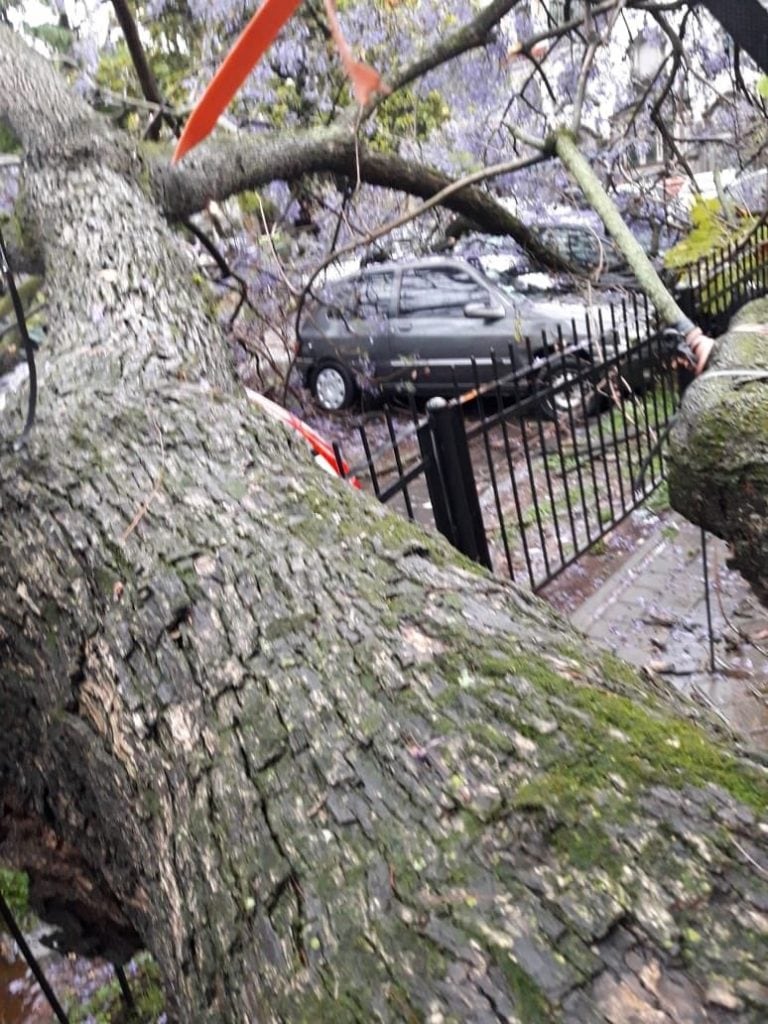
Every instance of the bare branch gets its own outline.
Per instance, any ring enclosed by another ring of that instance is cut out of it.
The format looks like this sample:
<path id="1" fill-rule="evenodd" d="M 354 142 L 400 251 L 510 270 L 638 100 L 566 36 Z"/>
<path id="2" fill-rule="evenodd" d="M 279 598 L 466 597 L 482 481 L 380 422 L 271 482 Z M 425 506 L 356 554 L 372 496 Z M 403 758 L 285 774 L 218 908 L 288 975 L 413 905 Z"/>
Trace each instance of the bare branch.
<path id="1" fill-rule="evenodd" d="M 572 120 L 572 131 L 577 132 L 581 122 L 581 117 L 589 74 L 594 62 L 598 47 L 611 35 L 616 22 L 624 7 L 626 0 L 617 0 L 615 8 L 610 14 L 606 25 L 605 38 L 598 32 L 587 7 L 588 19 L 587 23 L 591 29 L 590 38 L 582 61 L 574 104 Z"/>
<path id="2" fill-rule="evenodd" d="M 206 232 L 192 221 L 190 217 L 183 220 L 184 227 L 199 241 L 214 261 L 222 276 L 222 281 L 230 278 L 236 282 L 236 287 L 240 297 L 239 301 L 229 320 L 230 327 L 237 317 L 244 303 L 252 306 L 248 298 L 247 282 L 232 269 L 220 250 Z"/>
<path id="3" fill-rule="evenodd" d="M 666 84 L 653 106 L 650 115 L 652 121 L 675 155 L 676 159 L 690 179 L 694 181 L 693 171 L 680 148 L 677 144 L 662 114 L 662 107 L 673 86 L 679 70 L 685 61 L 685 55 L 682 43 L 682 36 L 684 32 L 689 12 L 684 17 L 679 36 L 671 27 L 666 19 L 657 11 L 654 16 L 658 23 L 669 39 L 673 48 L 673 64 Z"/>
<path id="4" fill-rule="evenodd" d="M 145 99 L 150 102 L 157 105 L 161 112 L 165 106 L 158 84 L 147 59 L 134 17 L 127 0 L 112 0 L 112 4 L 126 42 L 127 47 Z M 162 119 L 162 112 L 160 116 L 155 115 L 146 133 L 146 137 L 153 140 L 158 138 Z"/>
<path id="5" fill-rule="evenodd" d="M 520 0 L 494 0 L 480 10 L 475 18 L 444 40 L 389 81 L 392 90 L 400 89 L 438 67 L 472 50 L 488 44 L 492 30 L 506 14 L 516 7 Z"/>
<path id="6" fill-rule="evenodd" d="M 592 19 L 596 15 L 612 10 L 616 4 L 616 0 L 604 0 L 604 2 L 593 6 L 587 14 L 573 18 L 558 25 L 534 34 L 519 42 L 516 52 L 528 54 L 539 44 L 550 40 L 557 40 L 572 33 L 582 27 L 586 22 L 588 17 Z"/>

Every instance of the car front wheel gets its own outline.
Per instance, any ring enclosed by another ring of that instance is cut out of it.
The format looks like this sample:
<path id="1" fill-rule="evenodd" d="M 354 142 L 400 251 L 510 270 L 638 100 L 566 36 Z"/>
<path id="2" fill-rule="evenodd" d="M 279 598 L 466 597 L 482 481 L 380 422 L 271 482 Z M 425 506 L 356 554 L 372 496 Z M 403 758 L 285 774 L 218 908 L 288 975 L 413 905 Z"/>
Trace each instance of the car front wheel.
<path id="1" fill-rule="evenodd" d="M 339 363 L 322 365 L 315 373 L 312 379 L 311 390 L 317 404 L 325 411 L 339 411 L 349 407 L 352 403 L 356 390 L 352 375 L 348 369 Z"/>
<path id="2" fill-rule="evenodd" d="M 575 358 L 567 358 L 559 365 L 543 367 L 536 381 L 535 386 L 538 396 L 537 407 L 540 415 L 547 419 L 556 420 L 563 414 L 591 416 L 599 411 L 600 399 L 592 382 L 584 373 L 585 361 Z"/>

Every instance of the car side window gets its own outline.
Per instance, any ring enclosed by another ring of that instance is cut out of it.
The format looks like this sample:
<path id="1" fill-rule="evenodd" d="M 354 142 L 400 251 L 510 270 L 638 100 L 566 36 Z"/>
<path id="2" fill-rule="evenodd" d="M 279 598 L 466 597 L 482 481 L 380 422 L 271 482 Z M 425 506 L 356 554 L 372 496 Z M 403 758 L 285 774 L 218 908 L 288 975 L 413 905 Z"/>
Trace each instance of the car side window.
<path id="1" fill-rule="evenodd" d="M 326 307 L 327 314 L 330 319 L 344 320 L 350 317 L 354 304 L 355 291 L 353 281 L 342 281 L 323 289 L 321 293 L 320 303 Z"/>
<path id="2" fill-rule="evenodd" d="M 356 307 L 354 311 L 356 316 L 364 320 L 375 320 L 388 318 L 395 276 L 391 273 L 374 273 L 363 275 L 356 280 Z"/>
<path id="3" fill-rule="evenodd" d="M 464 316 L 464 307 L 469 303 L 490 304 L 490 292 L 464 271 L 451 268 L 426 268 L 422 270 L 408 270 L 402 274 L 399 309 L 401 316 L 414 318 L 439 316 L 460 318 Z"/>
<path id="4" fill-rule="evenodd" d="M 339 320 L 348 325 L 357 321 L 379 321 L 389 317 L 389 307 L 394 285 L 394 275 L 390 273 L 364 274 L 352 279 L 345 280 L 334 284 L 326 300 L 327 314 L 331 319 Z"/>

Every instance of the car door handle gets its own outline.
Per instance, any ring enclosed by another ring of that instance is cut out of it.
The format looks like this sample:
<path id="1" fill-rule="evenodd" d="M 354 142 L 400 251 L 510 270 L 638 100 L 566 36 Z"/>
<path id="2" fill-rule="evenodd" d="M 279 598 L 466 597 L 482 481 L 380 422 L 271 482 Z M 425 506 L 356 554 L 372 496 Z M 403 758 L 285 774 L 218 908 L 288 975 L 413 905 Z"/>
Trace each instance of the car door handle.
<path id="1" fill-rule="evenodd" d="M 397 333 L 407 333 L 412 331 L 412 324 L 402 324 L 397 326 Z"/>

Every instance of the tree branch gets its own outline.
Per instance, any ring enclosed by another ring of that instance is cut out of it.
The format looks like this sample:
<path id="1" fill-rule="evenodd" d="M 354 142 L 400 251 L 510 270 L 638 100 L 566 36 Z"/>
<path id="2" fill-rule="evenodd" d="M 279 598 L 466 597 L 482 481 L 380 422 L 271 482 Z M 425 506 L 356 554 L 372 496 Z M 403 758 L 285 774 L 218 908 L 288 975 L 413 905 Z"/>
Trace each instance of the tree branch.
<path id="1" fill-rule="evenodd" d="M 487 45 L 492 30 L 506 14 L 516 7 L 520 0 L 493 0 L 488 5 L 481 9 L 473 20 L 443 40 L 429 52 L 418 59 L 397 75 L 387 81 L 393 91 L 402 88 L 440 66 L 474 49 Z M 380 99 L 369 106 L 369 110 L 380 103 Z"/>
<path id="2" fill-rule="evenodd" d="M 151 169 L 153 192 L 169 218 L 181 219 L 203 208 L 212 199 L 219 201 L 244 190 L 257 188 L 275 179 L 293 181 L 309 174 L 326 173 L 341 174 L 355 181 L 359 170 L 361 180 L 368 184 L 399 190 L 426 200 L 449 188 L 442 205 L 469 218 L 483 231 L 511 236 L 542 264 L 561 270 L 571 269 L 563 260 L 540 243 L 534 233 L 485 191 L 465 183 L 483 180 L 506 171 L 482 171 L 458 184 L 445 174 L 394 155 L 363 149 L 356 153 L 354 139 L 346 129 L 336 127 L 260 136 L 243 136 L 233 140 L 217 139 L 215 145 L 204 145 L 190 154 L 182 164 L 171 167 L 164 157 L 154 160 Z M 542 140 L 532 140 L 542 149 Z"/>
<path id="3" fill-rule="evenodd" d="M 251 305 L 248 299 L 248 291 L 247 284 L 243 277 L 234 271 L 217 246 L 205 231 L 193 222 L 191 218 L 184 218 L 183 223 L 184 227 L 195 237 L 209 254 L 220 271 L 222 280 L 232 278 L 236 283 L 236 288 L 240 297 L 235 309 L 228 320 L 231 327 L 245 302 Z"/>
<path id="4" fill-rule="evenodd" d="M 162 93 L 146 56 L 146 52 L 141 40 L 136 23 L 127 0 L 112 0 L 117 17 L 122 29 L 144 98 L 150 109 L 154 108 L 154 113 L 144 134 L 146 140 L 157 140 L 164 120 L 176 136 L 180 133 L 179 117 L 175 111 L 165 103 Z"/>
<path id="5" fill-rule="evenodd" d="M 661 280 L 640 244 L 626 225 L 614 203 L 603 187 L 597 176 L 579 150 L 570 134 L 564 130 L 556 133 L 554 140 L 555 151 L 567 169 L 580 186 L 588 202 L 598 215 L 626 258 L 643 289 L 655 307 L 664 323 L 680 328 L 686 335 L 693 326 Z"/>
<path id="6" fill-rule="evenodd" d="M 581 122 L 581 117 L 589 74 L 594 62 L 598 47 L 605 41 L 598 31 L 588 6 L 586 23 L 590 30 L 590 36 L 586 50 L 583 57 L 573 107 L 573 114 L 571 124 L 571 131 L 577 132 Z M 610 36 L 614 26 L 625 5 L 626 0 L 617 0 L 614 10 L 610 12 L 607 22 L 606 31 L 606 37 Z"/>
<path id="7" fill-rule="evenodd" d="M 663 16 L 657 12 L 654 16 L 657 22 L 669 39 L 673 49 L 673 64 L 667 81 L 659 96 L 654 103 L 651 112 L 651 120 L 674 153 L 680 165 L 685 171 L 691 181 L 695 181 L 693 171 L 680 148 L 676 143 L 674 137 L 662 115 L 662 107 L 673 86 L 679 70 L 683 64 L 685 57 L 681 38 L 684 31 L 687 19 L 687 13 L 683 20 L 680 35 L 675 32 Z"/>

